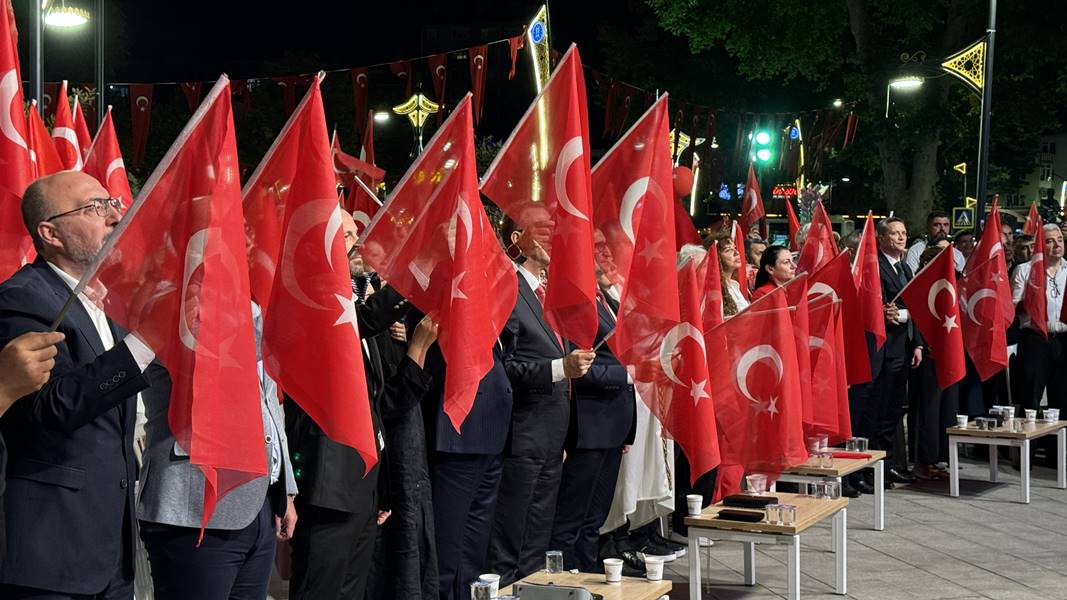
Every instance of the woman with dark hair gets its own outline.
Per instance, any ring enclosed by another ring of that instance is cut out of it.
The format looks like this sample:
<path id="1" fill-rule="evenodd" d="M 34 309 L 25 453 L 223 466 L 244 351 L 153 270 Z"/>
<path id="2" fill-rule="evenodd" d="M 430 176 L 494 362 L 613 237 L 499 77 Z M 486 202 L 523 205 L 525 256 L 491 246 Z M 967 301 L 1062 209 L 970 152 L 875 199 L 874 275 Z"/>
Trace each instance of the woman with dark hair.
<path id="1" fill-rule="evenodd" d="M 783 246 L 775 245 L 766 249 L 762 254 L 755 280 L 755 289 L 752 295 L 753 301 L 773 291 L 778 287 L 786 283 L 795 277 L 796 271 L 796 266 L 790 250 Z"/>

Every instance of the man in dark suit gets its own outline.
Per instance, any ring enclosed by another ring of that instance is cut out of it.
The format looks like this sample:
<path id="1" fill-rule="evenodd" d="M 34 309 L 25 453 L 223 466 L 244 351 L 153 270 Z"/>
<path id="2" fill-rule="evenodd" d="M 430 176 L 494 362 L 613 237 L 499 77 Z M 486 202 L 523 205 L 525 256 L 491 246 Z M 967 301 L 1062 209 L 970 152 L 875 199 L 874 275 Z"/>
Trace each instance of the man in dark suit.
<path id="1" fill-rule="evenodd" d="M 606 519 L 613 499 L 624 445 L 633 443 L 636 426 L 635 393 L 626 371 L 606 343 L 596 349 L 596 359 L 585 376 L 575 380 L 570 427 L 566 442 L 566 452 L 550 547 L 563 552 L 564 568 L 587 572 L 596 571 L 599 549 L 599 530 Z M 599 343 L 614 330 L 617 307 L 613 299 L 601 292 L 598 296 L 598 328 L 596 339 Z"/>
<path id="2" fill-rule="evenodd" d="M 513 399 L 511 426 L 503 458 L 502 474 L 490 543 L 490 570 L 501 576 L 501 585 L 506 585 L 544 567 L 544 553 L 549 547 L 561 476 L 564 445 L 570 419 L 570 382 L 584 376 L 592 364 L 596 354 L 588 350 L 565 351 L 563 340 L 543 321 L 542 306 L 545 291 L 540 276 L 549 266 L 549 256 L 535 240 L 524 238 L 514 223 L 508 220 L 502 232 L 511 245 L 522 244 L 523 261 L 518 268 L 518 299 L 501 335 L 504 351 L 504 366 L 512 385 Z"/>
<path id="3" fill-rule="evenodd" d="M 7 555 L 0 567 L 0 598 L 133 598 L 135 538 L 133 487 L 136 475 L 133 441 L 137 394 L 150 385 L 143 372 L 155 356 L 135 335 L 127 335 L 82 294 L 62 320 L 58 328 L 63 334 L 49 382 L 37 393 L 21 399 L 0 421 L 9 454 L 6 502 Z M 21 210 L 39 257 L 0 285 L 0 345 L 28 331 L 46 331 L 60 312 L 75 285 L 121 218 L 120 206 L 94 178 L 79 172 L 64 171 L 35 181 L 24 193 Z"/>
<path id="4" fill-rule="evenodd" d="M 393 409 L 393 403 L 421 399 L 430 383 L 429 378 L 420 368 L 431 340 L 424 335 L 413 335 L 408 353 L 393 376 L 388 379 L 375 337 L 403 318 L 410 305 L 391 287 L 385 286 L 357 307 L 358 324 L 364 350 L 364 360 L 375 436 L 379 443 L 378 463 L 365 475 L 365 462 L 354 449 L 329 439 L 318 425 L 294 402 L 286 402 L 286 426 L 300 493 L 296 500 L 296 508 L 300 518 L 291 542 L 293 571 L 290 583 L 290 596 L 293 600 L 326 598 L 352 600 L 363 600 L 372 561 L 377 528 L 388 516 L 383 467 L 384 437 L 382 431 L 382 415 Z M 350 257 L 356 258 L 356 229 L 350 215 L 342 213 L 345 242 Z M 350 267 L 360 266 L 362 261 L 352 260 Z"/>
<path id="5" fill-rule="evenodd" d="M 902 419 L 907 395 L 908 370 L 921 364 L 923 356 L 921 341 L 910 321 L 906 306 L 897 296 L 914 274 L 903 259 L 907 240 L 906 226 L 901 219 L 891 217 L 880 222 L 877 228 L 878 236 L 880 277 L 886 324 L 886 342 L 873 354 L 870 403 L 861 420 L 862 431 L 871 441 L 871 447 L 887 451 L 886 481 L 894 483 L 911 483 L 915 478 L 907 471 L 907 457 L 896 455 L 894 440 Z"/>

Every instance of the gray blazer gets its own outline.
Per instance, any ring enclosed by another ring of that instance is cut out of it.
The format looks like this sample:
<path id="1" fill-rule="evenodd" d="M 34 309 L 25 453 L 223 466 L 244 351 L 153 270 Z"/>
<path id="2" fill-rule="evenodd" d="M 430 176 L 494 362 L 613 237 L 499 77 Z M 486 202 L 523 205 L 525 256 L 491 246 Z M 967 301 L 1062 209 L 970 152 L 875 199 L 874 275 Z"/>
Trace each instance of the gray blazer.
<path id="1" fill-rule="evenodd" d="M 170 380 L 163 369 L 150 369 L 153 387 L 142 394 L 146 412 L 146 446 L 139 478 L 140 483 L 137 504 L 137 518 L 142 521 L 194 528 L 201 527 L 204 478 L 199 468 L 189 462 L 188 453 L 175 442 L 167 420 L 170 392 Z M 211 529 L 236 530 L 248 526 L 262 509 L 269 485 L 269 475 L 246 483 L 232 491 L 219 501 L 207 527 Z M 283 480 L 287 494 L 296 495 L 297 488 L 291 465 L 285 431 L 285 421 L 276 391 L 276 384 L 260 369 L 260 395 L 265 438 L 271 435 L 271 421 L 280 439 L 282 465 L 279 483 Z M 261 315 L 257 306 L 253 306 L 257 353 L 261 329 Z M 271 465 L 270 444 L 265 441 L 266 465 Z"/>

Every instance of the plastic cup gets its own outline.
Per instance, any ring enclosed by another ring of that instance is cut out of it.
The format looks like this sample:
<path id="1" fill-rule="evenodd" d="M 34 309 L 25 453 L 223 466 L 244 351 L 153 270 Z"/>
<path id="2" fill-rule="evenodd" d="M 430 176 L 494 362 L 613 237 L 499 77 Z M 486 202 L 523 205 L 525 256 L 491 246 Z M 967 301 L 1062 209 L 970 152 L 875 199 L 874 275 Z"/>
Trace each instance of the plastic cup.
<path id="1" fill-rule="evenodd" d="M 869 448 L 869 443 L 868 438 L 862 437 L 855 437 L 851 439 L 855 441 L 856 451 L 861 452 L 867 452 Z"/>
<path id="2" fill-rule="evenodd" d="M 546 551 L 545 555 L 546 565 L 546 571 L 549 573 L 561 573 L 564 571 L 563 566 L 563 556 L 562 551 L 552 550 L 550 551 Z"/>
<path id="3" fill-rule="evenodd" d="M 688 494 L 686 498 L 688 509 L 688 516 L 698 516 L 701 514 L 703 506 L 703 496 L 696 494 Z"/>
<path id="4" fill-rule="evenodd" d="M 794 526 L 796 522 L 796 506 L 791 504 L 780 504 L 781 518 L 781 524 L 784 526 Z"/>
<path id="5" fill-rule="evenodd" d="M 1059 420 L 1060 414 L 1060 409 L 1047 408 L 1044 412 L 1045 420 L 1049 422 L 1055 422 Z"/>
<path id="6" fill-rule="evenodd" d="M 479 580 L 472 583 L 470 587 L 472 600 L 492 600 L 493 596 L 492 595 L 493 584 Z"/>
<path id="7" fill-rule="evenodd" d="M 747 488 L 749 492 L 755 495 L 761 495 L 767 492 L 767 476 L 764 474 L 752 474 L 745 477 Z"/>
<path id="8" fill-rule="evenodd" d="M 966 429 L 968 424 L 969 419 L 967 415 L 956 415 L 957 427 L 961 429 Z"/>
<path id="9" fill-rule="evenodd" d="M 485 574 L 479 575 L 478 581 L 490 584 L 490 598 L 497 598 L 499 594 L 499 590 L 500 574 Z"/>
<path id="10" fill-rule="evenodd" d="M 1024 412 L 1026 421 L 1032 423 L 1036 421 L 1037 417 L 1037 409 L 1026 409 Z"/>
<path id="11" fill-rule="evenodd" d="M 825 499 L 834 500 L 841 498 L 841 486 L 840 482 L 834 481 L 825 482 Z"/>
<path id="12" fill-rule="evenodd" d="M 780 525 L 782 520 L 781 515 L 781 505 L 777 504 L 770 504 L 765 507 L 766 517 L 766 522 L 771 525 Z"/>
<path id="13" fill-rule="evenodd" d="M 618 558 L 605 558 L 603 562 L 606 583 L 620 583 L 622 576 L 623 560 Z"/>
<path id="14" fill-rule="evenodd" d="M 646 556 L 645 560 L 646 574 L 647 581 L 658 581 L 662 580 L 663 574 L 663 559 L 660 557 L 656 557 Z"/>
<path id="15" fill-rule="evenodd" d="M 818 453 L 819 459 L 819 466 L 826 469 L 833 468 L 834 464 L 833 453 L 826 451 L 822 451 Z"/>

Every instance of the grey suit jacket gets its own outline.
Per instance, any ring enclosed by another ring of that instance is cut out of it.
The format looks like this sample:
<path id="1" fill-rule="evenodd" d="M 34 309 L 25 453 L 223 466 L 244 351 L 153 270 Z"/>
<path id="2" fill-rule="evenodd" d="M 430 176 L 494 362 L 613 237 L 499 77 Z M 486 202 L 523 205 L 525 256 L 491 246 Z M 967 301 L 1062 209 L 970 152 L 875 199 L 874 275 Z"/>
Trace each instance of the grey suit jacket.
<path id="1" fill-rule="evenodd" d="M 204 478 L 199 468 L 189 462 L 188 453 L 175 442 L 167 418 L 171 383 L 163 368 L 146 370 L 154 387 L 142 394 L 146 412 L 146 443 L 140 475 L 137 514 L 139 520 L 198 529 L 201 525 Z M 248 526 L 262 509 L 269 485 L 269 475 L 249 482 L 233 490 L 219 501 L 207 527 L 211 529 L 234 530 Z M 272 434 L 271 421 L 280 439 L 282 465 L 279 483 L 283 481 L 288 495 L 296 495 L 297 488 L 289 456 L 284 417 L 278 400 L 275 383 L 265 376 L 260 376 L 260 392 L 267 465 L 271 464 L 270 445 L 266 438 Z M 257 306 L 253 309 L 258 351 L 262 320 Z"/>

